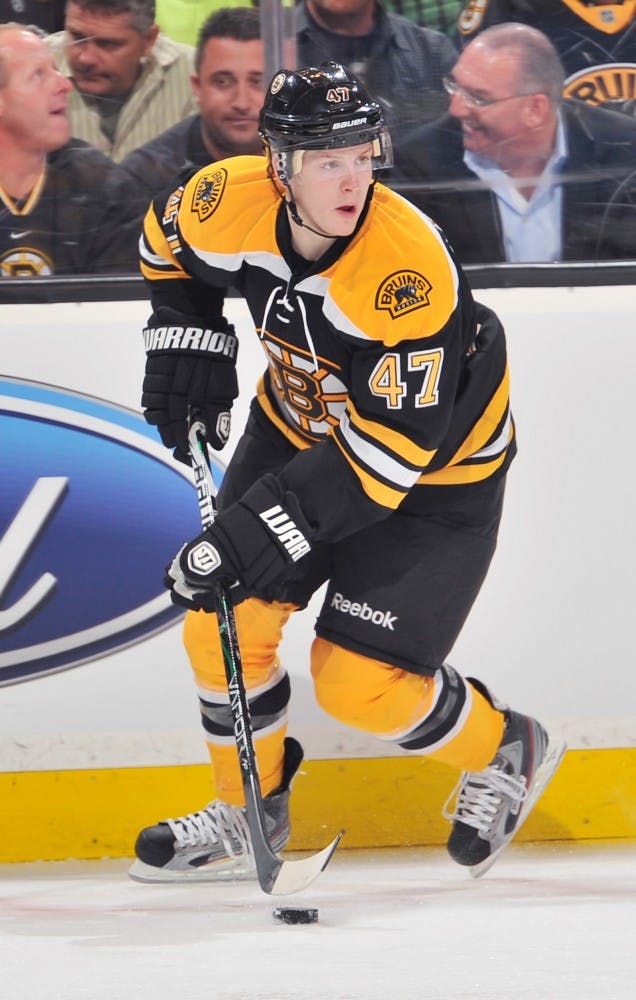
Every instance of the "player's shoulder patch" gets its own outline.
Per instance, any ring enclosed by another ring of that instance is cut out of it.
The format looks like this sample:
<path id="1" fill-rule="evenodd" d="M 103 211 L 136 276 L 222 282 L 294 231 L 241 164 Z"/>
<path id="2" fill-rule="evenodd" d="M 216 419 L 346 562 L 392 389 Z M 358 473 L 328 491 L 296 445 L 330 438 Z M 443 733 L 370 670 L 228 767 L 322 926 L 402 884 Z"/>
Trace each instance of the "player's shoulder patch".
<path id="1" fill-rule="evenodd" d="M 376 293 L 375 306 L 376 310 L 386 310 L 393 319 L 429 305 L 429 294 L 432 288 L 431 282 L 425 275 L 413 269 L 409 268 L 396 271 L 386 276 L 379 286 Z"/>
<path id="2" fill-rule="evenodd" d="M 190 209 L 198 218 L 200 222 L 205 222 L 213 215 L 219 204 L 226 186 L 228 175 L 227 167 L 210 165 L 197 175 L 197 180 L 192 193 Z"/>
<path id="3" fill-rule="evenodd" d="M 377 185 L 368 215 L 348 253 L 339 262 L 333 273 L 330 289 L 331 295 L 341 312 L 369 338 L 387 344 L 434 335 L 445 325 L 457 304 L 459 275 L 440 232 L 430 219 L 398 194 L 381 185 Z"/>
<path id="4" fill-rule="evenodd" d="M 280 200 L 267 174 L 265 157 L 243 156 L 218 161 L 199 170 L 188 180 L 181 194 L 177 218 L 177 227 L 180 243 L 206 252 L 237 253 L 243 245 L 244 238 L 273 207 L 277 206 Z"/>
<path id="5" fill-rule="evenodd" d="M 231 192 L 249 185 L 267 180 L 264 156 L 240 156 L 218 161 L 199 169 L 188 181 L 184 203 L 200 222 L 205 222 L 214 215 L 226 195 L 226 191 Z"/>
<path id="6" fill-rule="evenodd" d="M 408 324 L 406 318 L 412 316 L 416 329 L 422 325 L 436 327 L 440 316 L 452 311 L 455 305 L 457 292 L 457 270 L 438 227 L 431 219 L 399 194 L 378 184 L 373 223 L 386 250 L 378 256 L 374 270 L 377 276 L 374 292 L 374 311 L 399 328 Z M 388 269 L 386 265 L 388 246 L 392 248 L 391 259 L 394 267 Z"/>

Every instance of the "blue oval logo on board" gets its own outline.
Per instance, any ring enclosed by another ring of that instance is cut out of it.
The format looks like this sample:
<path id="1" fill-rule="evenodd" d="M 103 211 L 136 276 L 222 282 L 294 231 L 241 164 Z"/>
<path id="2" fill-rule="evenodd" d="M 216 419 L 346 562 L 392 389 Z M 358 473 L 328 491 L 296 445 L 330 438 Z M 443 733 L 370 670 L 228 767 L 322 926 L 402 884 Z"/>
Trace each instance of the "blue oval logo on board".
<path id="1" fill-rule="evenodd" d="M 156 433 L 139 414 L 107 402 L 51 386 L 0 377 L 0 685 L 14 683 L 88 662 L 137 642 L 175 623 L 184 613 L 173 606 L 163 586 L 164 568 L 182 544 L 202 530 L 190 469 L 174 461 Z M 223 471 L 218 462 L 214 464 L 215 481 L 220 482 Z"/>

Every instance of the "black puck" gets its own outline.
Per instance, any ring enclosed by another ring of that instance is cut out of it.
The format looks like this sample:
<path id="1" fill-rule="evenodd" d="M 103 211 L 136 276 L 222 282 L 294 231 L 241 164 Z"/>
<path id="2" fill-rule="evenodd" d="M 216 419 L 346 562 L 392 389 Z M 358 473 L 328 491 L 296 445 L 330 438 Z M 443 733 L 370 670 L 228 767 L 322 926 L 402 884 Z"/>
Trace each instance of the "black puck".
<path id="1" fill-rule="evenodd" d="M 273 912 L 274 919 L 286 924 L 309 924 L 318 922 L 318 908 L 282 907 L 277 907 Z"/>

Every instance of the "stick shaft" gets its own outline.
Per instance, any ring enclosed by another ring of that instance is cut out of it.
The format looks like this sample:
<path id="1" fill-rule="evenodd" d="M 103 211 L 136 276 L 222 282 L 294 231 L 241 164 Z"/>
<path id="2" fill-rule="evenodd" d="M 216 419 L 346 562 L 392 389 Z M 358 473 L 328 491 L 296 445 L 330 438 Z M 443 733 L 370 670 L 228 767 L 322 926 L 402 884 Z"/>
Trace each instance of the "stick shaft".
<path id="1" fill-rule="evenodd" d="M 253 740 L 253 734 L 244 680 L 234 612 L 228 589 L 219 581 L 214 590 L 219 635 L 227 684 L 248 820 L 259 882 L 264 891 L 270 892 L 282 862 L 271 850 L 266 831 L 266 823 Z M 209 462 L 204 424 L 194 421 L 190 427 L 190 448 L 202 524 L 204 528 L 213 523 L 216 516 L 215 487 Z"/>
<path id="2" fill-rule="evenodd" d="M 247 821 L 250 832 L 258 882 L 265 893 L 282 895 L 294 893 L 307 887 L 327 866 L 341 838 L 341 833 L 328 845 L 316 854 L 301 860 L 285 861 L 272 851 L 267 833 L 266 820 L 253 742 L 253 735 L 233 606 L 228 588 L 218 581 L 214 590 L 217 622 L 232 715 L 234 733 L 246 806 Z M 189 444 L 201 520 L 204 529 L 212 524 L 216 517 L 216 490 L 209 461 L 205 425 L 191 415 L 189 425 Z"/>

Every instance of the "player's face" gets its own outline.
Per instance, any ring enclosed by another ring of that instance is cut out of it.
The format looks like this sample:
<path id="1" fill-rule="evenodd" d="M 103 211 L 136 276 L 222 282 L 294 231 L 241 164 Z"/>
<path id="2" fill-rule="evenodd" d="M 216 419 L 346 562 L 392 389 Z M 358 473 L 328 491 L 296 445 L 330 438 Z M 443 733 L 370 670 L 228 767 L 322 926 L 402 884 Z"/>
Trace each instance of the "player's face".
<path id="1" fill-rule="evenodd" d="M 41 39 L 33 33 L 17 29 L 0 33 L 0 45 L 6 70 L 6 83 L 0 90 L 0 128 L 3 134 L 22 151 L 41 155 L 59 148 L 70 139 L 70 128 L 67 115 L 68 93 L 72 86 L 65 76 L 57 70 L 52 54 Z"/>
<path id="2" fill-rule="evenodd" d="M 463 53 L 453 68 L 451 78 L 457 88 L 450 98 L 450 112 L 461 124 L 464 147 L 471 152 L 485 156 L 504 166 L 522 143 L 526 147 L 531 140 L 533 117 L 533 95 L 519 95 L 522 88 L 519 77 L 518 56 L 513 50 L 491 51 L 473 42 Z"/>
<path id="3" fill-rule="evenodd" d="M 363 209 L 372 177 L 372 147 L 371 142 L 337 150 L 308 150 L 303 153 L 302 169 L 290 182 L 299 215 L 306 223 L 319 231 L 334 236 L 347 236 L 353 232 Z"/>
<path id="4" fill-rule="evenodd" d="M 66 52 L 75 84 L 80 91 L 92 96 L 112 97 L 123 96 L 131 91 L 140 72 L 142 58 L 150 53 L 159 31 L 155 25 L 145 34 L 130 26 L 130 13 L 108 14 L 104 12 L 87 10 L 70 1 L 66 10 L 65 24 L 66 36 Z"/>
<path id="5" fill-rule="evenodd" d="M 192 77 L 192 85 L 202 118 L 202 128 L 206 144 L 217 158 L 234 155 L 262 153 L 262 143 L 257 132 L 259 113 L 264 97 L 263 74 L 263 44 L 261 40 L 240 41 L 232 38 L 212 38 L 208 40 L 204 48 L 199 72 Z"/>

